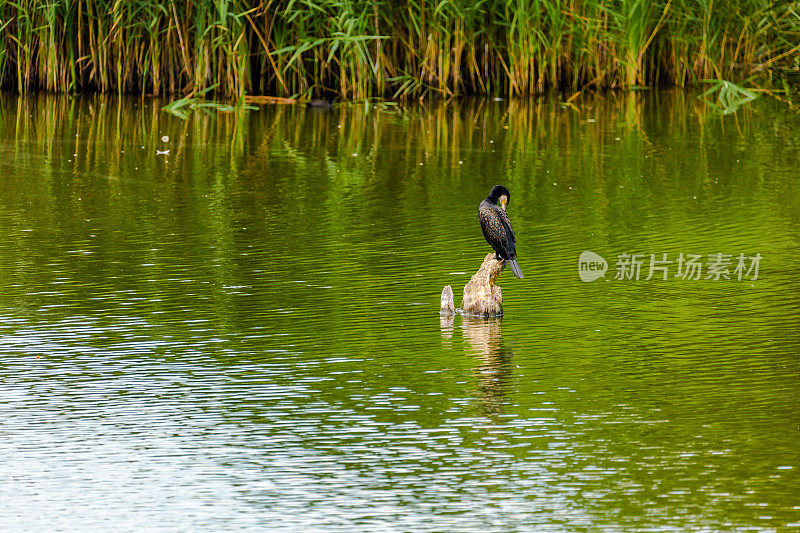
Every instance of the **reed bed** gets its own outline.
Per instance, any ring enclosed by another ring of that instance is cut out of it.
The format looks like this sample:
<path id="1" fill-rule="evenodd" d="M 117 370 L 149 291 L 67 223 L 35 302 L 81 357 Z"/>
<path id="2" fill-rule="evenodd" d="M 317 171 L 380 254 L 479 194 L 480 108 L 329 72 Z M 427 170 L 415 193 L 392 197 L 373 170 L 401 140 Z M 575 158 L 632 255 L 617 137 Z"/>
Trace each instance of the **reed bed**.
<path id="1" fill-rule="evenodd" d="M 0 86 L 22 92 L 33 91 L 156 94 L 190 93 L 215 85 L 218 94 L 239 98 L 243 93 L 301 97 L 321 96 L 349 100 L 377 97 L 457 96 L 471 94 L 494 96 L 535 94 L 550 90 L 573 91 L 659 85 L 692 86 L 707 78 L 739 81 L 757 74 L 769 79 L 800 69 L 800 2 L 684 0 L 381 0 L 367 2 L 344 0 L 30 0 L 0 1 Z"/>

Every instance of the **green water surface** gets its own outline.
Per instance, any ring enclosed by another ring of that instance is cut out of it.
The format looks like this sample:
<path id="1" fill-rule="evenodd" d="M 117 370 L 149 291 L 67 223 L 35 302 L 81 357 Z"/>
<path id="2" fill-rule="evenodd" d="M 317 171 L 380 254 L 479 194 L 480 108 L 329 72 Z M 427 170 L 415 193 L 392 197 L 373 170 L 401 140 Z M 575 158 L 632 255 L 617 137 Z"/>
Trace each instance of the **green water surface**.
<path id="1" fill-rule="evenodd" d="M 712 114 L 691 94 L 655 92 L 597 96 L 563 108 L 557 99 L 428 103 L 395 110 L 356 105 L 325 112 L 284 105 L 231 114 L 195 112 L 187 121 L 167 114 L 153 101 L 52 97 L 0 98 L 0 528 L 10 531 L 94 530 L 575 531 L 800 530 L 800 115 L 765 97 L 727 118 Z M 439 318 L 439 294 L 450 283 L 457 297 L 488 251 L 477 221 L 477 206 L 495 183 L 508 186 L 523 281 L 507 272 L 500 278 L 506 315 L 499 319 Z M 579 278 L 578 257 L 589 249 L 609 264 L 604 277 L 588 283 Z M 620 254 L 643 254 L 640 279 L 615 279 Z M 704 270 L 699 280 L 676 276 L 678 256 L 700 255 Z M 705 278 L 713 254 L 729 254 L 728 279 Z M 738 255 L 760 258 L 758 276 L 735 273 Z M 659 272 L 647 281 L 651 257 L 671 260 L 666 281 Z"/>

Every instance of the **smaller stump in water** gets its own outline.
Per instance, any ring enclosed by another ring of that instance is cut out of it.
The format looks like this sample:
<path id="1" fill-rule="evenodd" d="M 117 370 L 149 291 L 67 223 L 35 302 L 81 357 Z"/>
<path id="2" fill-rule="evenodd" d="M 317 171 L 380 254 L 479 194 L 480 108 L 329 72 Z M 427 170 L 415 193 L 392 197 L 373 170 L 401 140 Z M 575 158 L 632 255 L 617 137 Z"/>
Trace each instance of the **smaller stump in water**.
<path id="1" fill-rule="evenodd" d="M 502 307 L 502 295 L 501 288 L 495 283 L 506 266 L 506 260 L 496 260 L 493 251 L 486 256 L 479 270 L 472 277 L 464 289 L 461 307 L 463 314 L 488 317 L 501 316 L 503 312 Z"/>
<path id="2" fill-rule="evenodd" d="M 441 295 L 440 314 L 444 316 L 450 316 L 455 314 L 455 310 L 454 297 L 452 289 L 450 285 L 444 287 Z"/>

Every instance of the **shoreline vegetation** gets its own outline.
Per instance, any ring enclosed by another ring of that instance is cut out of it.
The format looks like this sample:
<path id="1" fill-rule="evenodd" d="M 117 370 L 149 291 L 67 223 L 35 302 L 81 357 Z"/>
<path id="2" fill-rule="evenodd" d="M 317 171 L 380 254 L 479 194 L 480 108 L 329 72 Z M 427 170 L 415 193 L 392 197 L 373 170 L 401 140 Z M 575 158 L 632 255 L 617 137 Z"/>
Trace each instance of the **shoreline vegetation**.
<path id="1" fill-rule="evenodd" d="M 377 98 L 484 96 L 524 96 L 559 90 L 573 95 L 583 90 L 628 89 L 657 86 L 698 86 L 705 80 L 753 80 L 790 100 L 800 67 L 800 2 L 745 0 L 740 2 L 673 0 L 566 1 L 544 0 L 394 0 L 367 2 L 332 0 L 237 1 L 233 0 L 22 0 L 0 4 L 0 88 L 20 92 L 91 92 L 150 95 L 197 94 L 212 87 L 216 96 L 241 99 L 247 94 L 284 98 L 358 100 Z"/>

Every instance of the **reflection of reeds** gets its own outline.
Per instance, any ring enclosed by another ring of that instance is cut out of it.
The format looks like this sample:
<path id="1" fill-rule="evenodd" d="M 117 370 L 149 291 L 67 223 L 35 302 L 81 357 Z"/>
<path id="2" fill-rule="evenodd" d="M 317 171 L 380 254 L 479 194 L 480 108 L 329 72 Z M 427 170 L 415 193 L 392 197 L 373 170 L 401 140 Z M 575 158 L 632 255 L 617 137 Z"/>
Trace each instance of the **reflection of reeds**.
<path id="1" fill-rule="evenodd" d="M 192 2 L 153 0 L 22 0 L 0 4 L 0 84 L 20 90 L 43 89 L 54 91 L 92 90 L 159 94 L 201 89 L 219 82 L 219 92 L 240 97 L 244 92 L 281 95 L 338 93 L 344 99 L 399 95 L 529 94 L 556 87 L 571 90 L 663 83 L 682 85 L 706 78 L 731 79 L 767 69 L 796 68 L 800 27 L 796 4 L 754 0 L 739 2 L 697 2 L 686 0 L 624 0 L 610 4 L 596 0 L 578 1 L 489 0 L 482 2 L 419 0 L 356 2 L 345 0 L 203 0 Z"/>
<path id="2" fill-rule="evenodd" d="M 258 162 L 266 173 L 277 163 L 273 156 L 278 154 L 283 176 L 303 176 L 299 169 L 322 164 L 316 172 L 329 176 L 345 188 L 353 184 L 366 192 L 387 186 L 404 188 L 403 198 L 413 198 L 421 191 L 432 194 L 438 185 L 431 181 L 431 168 L 438 169 L 458 186 L 472 185 L 475 176 L 496 175 L 517 186 L 528 183 L 537 175 L 542 187 L 575 175 L 602 180 L 610 146 L 607 141 L 611 131 L 637 133 L 633 138 L 646 148 L 650 143 L 644 117 L 656 113 L 676 136 L 699 127 L 698 147 L 704 146 L 703 128 L 717 117 L 698 99 L 679 92 L 664 97 L 640 93 L 580 99 L 580 112 L 561 108 L 556 99 L 523 99 L 502 103 L 466 100 L 459 105 L 430 104 L 399 111 L 376 110 L 362 106 L 343 106 L 335 113 L 312 113 L 303 108 L 278 106 L 261 113 L 193 113 L 188 121 L 179 120 L 160 110 L 157 102 L 138 108 L 138 101 L 101 96 L 84 99 L 30 97 L 0 100 L 0 124 L 21 143 L 37 146 L 37 153 L 46 154 L 45 169 L 64 171 L 67 166 L 76 177 L 81 171 L 101 171 L 108 175 L 127 174 L 131 147 L 141 151 L 135 158 L 142 174 L 150 175 L 155 167 L 176 175 L 206 175 L 208 167 L 238 170 Z M 202 150 L 196 143 L 215 138 L 215 150 Z M 371 183 L 375 175 L 398 180 L 396 184 Z M 747 125 L 751 114 L 742 112 L 733 124 Z M 19 149 L 16 157 L 25 157 L 31 149 Z M 170 149 L 169 157 L 159 156 L 156 151 Z M 166 145 L 159 140 L 165 135 L 172 140 Z M 392 168 L 392 172 L 374 172 L 382 168 Z M 381 146 L 393 147 L 388 151 L 379 150 Z"/>
<path id="3" fill-rule="evenodd" d="M 238 171 L 239 164 L 252 165 L 252 158 L 242 158 L 245 152 L 254 154 L 268 167 L 275 165 L 269 154 L 280 154 L 281 164 L 299 166 L 324 164 L 320 170 L 341 181 L 355 180 L 367 191 L 376 184 L 365 183 L 373 173 L 368 167 L 389 166 L 402 187 L 431 188 L 429 168 L 447 169 L 449 179 L 470 184 L 473 176 L 505 173 L 503 177 L 513 183 L 524 183 L 547 168 L 564 176 L 602 176 L 611 133 L 636 133 L 635 141 L 649 146 L 649 128 L 643 123 L 654 114 L 677 136 L 685 135 L 689 128 L 699 129 L 698 147 L 704 146 L 703 127 L 718 120 L 715 114 L 696 98 L 679 91 L 665 96 L 632 92 L 623 95 L 580 99 L 580 112 L 560 107 L 557 99 L 522 99 L 501 103 L 464 100 L 459 105 L 425 104 L 397 112 L 356 106 L 341 106 L 336 113 L 315 113 L 300 107 L 277 106 L 260 113 L 193 113 L 186 122 L 161 111 L 157 101 L 139 107 L 140 101 L 98 96 L 84 99 L 33 97 L 0 99 L 0 124 L 16 138 L 46 155 L 48 165 L 71 165 L 75 171 L 102 168 L 116 176 L 132 146 L 142 151 L 135 159 L 146 168 L 153 168 L 166 158 L 157 155 L 157 150 L 170 149 L 168 170 L 175 174 L 224 165 Z M 190 142 L 202 142 L 215 138 L 215 150 L 188 149 Z M 746 109 L 730 125 L 746 126 L 752 116 Z M 165 135 L 172 140 L 166 145 L 159 140 Z M 19 157 L 31 152 L 27 149 L 18 151 Z M 555 159 L 557 153 L 574 155 Z M 381 146 L 392 147 L 388 152 L 377 149 Z M 469 176 L 462 176 L 462 170 L 469 168 Z M 483 167 L 486 158 L 492 165 Z M 396 158 L 399 149 L 404 157 Z"/>

